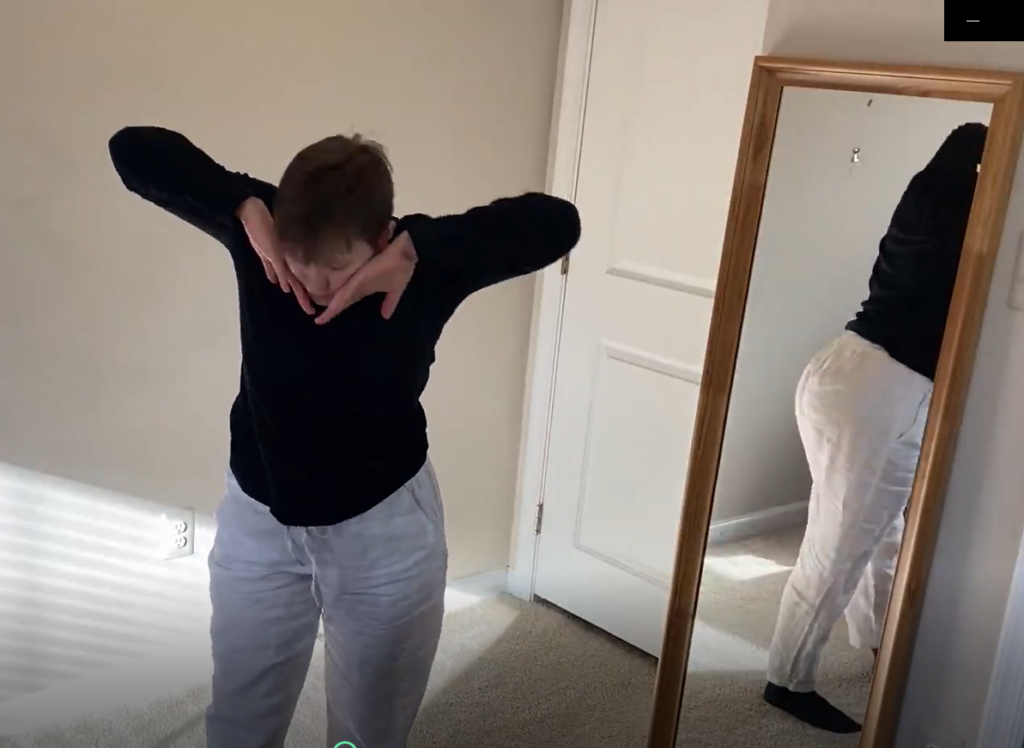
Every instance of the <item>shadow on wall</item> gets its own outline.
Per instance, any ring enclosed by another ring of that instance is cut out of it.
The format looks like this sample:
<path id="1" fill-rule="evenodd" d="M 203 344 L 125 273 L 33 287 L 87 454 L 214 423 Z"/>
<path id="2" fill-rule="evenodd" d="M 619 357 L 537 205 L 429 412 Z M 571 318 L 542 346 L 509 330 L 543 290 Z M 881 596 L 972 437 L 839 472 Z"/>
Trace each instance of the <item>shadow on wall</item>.
<path id="1" fill-rule="evenodd" d="M 208 576 L 205 562 L 213 537 L 212 517 L 197 517 L 194 555 L 167 561 L 161 556 L 173 534 L 164 507 L 0 463 L 0 719 L 5 731 L 18 728 L 17 721 L 33 718 L 20 710 L 10 713 L 16 700 L 78 679 L 155 660 L 174 661 L 178 655 L 196 652 L 196 642 L 204 642 L 209 623 Z M 159 680 L 150 669 L 135 684 Z M 88 703 L 67 705 L 88 710 Z"/>

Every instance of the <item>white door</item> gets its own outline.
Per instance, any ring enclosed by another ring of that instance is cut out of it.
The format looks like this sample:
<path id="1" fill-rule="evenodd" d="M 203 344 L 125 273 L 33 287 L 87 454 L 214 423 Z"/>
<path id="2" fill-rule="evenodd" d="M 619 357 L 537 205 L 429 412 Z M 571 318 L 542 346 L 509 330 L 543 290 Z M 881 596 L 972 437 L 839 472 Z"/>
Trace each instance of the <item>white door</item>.
<path id="1" fill-rule="evenodd" d="M 751 69 L 762 43 L 768 0 L 598 0 L 575 199 L 583 222 L 582 240 L 570 259 L 559 349 L 535 590 L 537 595 L 652 654 L 659 654 L 705 345 Z"/>

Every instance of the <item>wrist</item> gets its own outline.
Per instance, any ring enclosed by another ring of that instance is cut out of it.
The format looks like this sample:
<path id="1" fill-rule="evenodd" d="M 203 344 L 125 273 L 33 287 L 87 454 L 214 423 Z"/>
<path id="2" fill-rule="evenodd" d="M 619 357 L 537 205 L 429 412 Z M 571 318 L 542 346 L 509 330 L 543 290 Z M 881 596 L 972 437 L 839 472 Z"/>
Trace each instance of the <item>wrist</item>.
<path id="1" fill-rule="evenodd" d="M 254 196 L 246 196 L 238 206 L 235 212 L 236 213 L 236 217 L 245 222 L 246 216 L 250 214 L 256 203 L 262 203 L 259 199 Z"/>
<path id="2" fill-rule="evenodd" d="M 418 256 L 414 242 L 410 234 L 406 231 L 401 235 L 400 239 L 402 240 L 401 247 L 401 254 L 404 259 L 411 264 L 414 265 L 418 262 Z"/>

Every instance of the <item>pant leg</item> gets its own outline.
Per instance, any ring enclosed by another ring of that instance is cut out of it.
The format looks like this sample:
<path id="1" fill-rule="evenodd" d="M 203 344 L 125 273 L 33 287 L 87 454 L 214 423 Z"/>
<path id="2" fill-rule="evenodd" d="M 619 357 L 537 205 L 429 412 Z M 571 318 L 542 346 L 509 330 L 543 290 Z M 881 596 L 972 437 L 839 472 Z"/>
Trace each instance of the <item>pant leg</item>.
<path id="1" fill-rule="evenodd" d="M 877 649 L 880 643 L 883 626 L 905 524 L 901 515 L 886 532 L 871 557 L 845 612 L 851 646 L 857 649 Z"/>
<path id="2" fill-rule="evenodd" d="M 312 591 L 312 568 L 299 539 L 290 543 L 290 530 L 276 521 L 267 508 L 245 495 L 230 474 L 226 495 L 216 514 L 217 532 L 209 560 L 211 601 L 213 610 L 211 629 L 214 666 L 211 703 L 206 714 L 207 748 L 281 748 L 307 673 L 318 632 L 320 613 Z"/>
<path id="3" fill-rule="evenodd" d="M 308 548 L 315 565 L 316 584 L 323 607 L 324 619 L 329 748 L 344 740 L 362 748 L 404 748 L 423 698 L 441 632 L 447 567 L 447 555 L 441 497 L 429 462 L 409 483 L 371 511 L 331 528 L 310 528 L 307 535 Z"/>
<path id="4" fill-rule="evenodd" d="M 926 397 L 919 407 L 918 416 L 912 429 L 902 437 L 890 451 L 888 459 L 882 471 L 876 491 L 892 493 L 891 497 L 877 500 L 903 504 L 894 522 L 884 533 L 865 570 L 846 612 L 851 646 L 860 649 L 877 649 L 880 643 L 899 553 L 905 529 L 906 508 L 914 482 L 931 397 Z"/>
<path id="5" fill-rule="evenodd" d="M 915 428 L 921 406 L 930 391 L 930 382 L 890 358 L 886 353 L 853 335 L 843 336 L 811 362 L 801 380 L 797 400 L 797 420 L 814 485 L 806 532 L 798 559 L 783 593 L 779 616 L 769 653 L 768 680 L 795 691 L 814 691 L 814 678 L 821 652 L 835 623 L 843 615 L 875 550 L 902 511 L 907 499 L 904 489 L 883 484 L 884 471 L 903 437 Z"/>

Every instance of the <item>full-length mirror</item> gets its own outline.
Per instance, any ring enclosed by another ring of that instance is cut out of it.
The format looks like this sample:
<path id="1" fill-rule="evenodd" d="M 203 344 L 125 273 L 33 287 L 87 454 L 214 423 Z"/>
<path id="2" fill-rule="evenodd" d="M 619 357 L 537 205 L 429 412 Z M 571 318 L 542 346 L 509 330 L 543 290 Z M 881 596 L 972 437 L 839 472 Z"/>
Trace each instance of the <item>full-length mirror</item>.
<path id="1" fill-rule="evenodd" d="M 919 456 L 938 357 L 991 112 L 991 104 L 805 88 L 785 88 L 779 110 L 723 442 L 688 669 L 681 728 L 685 745 L 745 746 L 754 734 L 796 745 L 836 745 L 831 733 L 859 733 L 905 523 L 904 517 Z"/>
<path id="2" fill-rule="evenodd" d="M 873 85 L 866 75 L 844 85 L 808 85 L 809 75 L 756 68 L 720 280 L 686 495 L 673 602 L 658 688 L 663 709 L 674 667 L 684 688 L 678 719 L 678 745 L 747 748 L 758 745 L 890 745 L 917 612 L 902 592 L 909 577 L 924 585 L 932 540 L 944 489 L 942 475 L 951 453 L 988 279 L 1006 197 L 1004 165 L 994 156 L 1020 121 L 990 96 Z M 901 554 L 909 521 L 911 532 L 922 531 L 909 554 Z M 672 638 L 684 627 L 688 642 Z"/>

